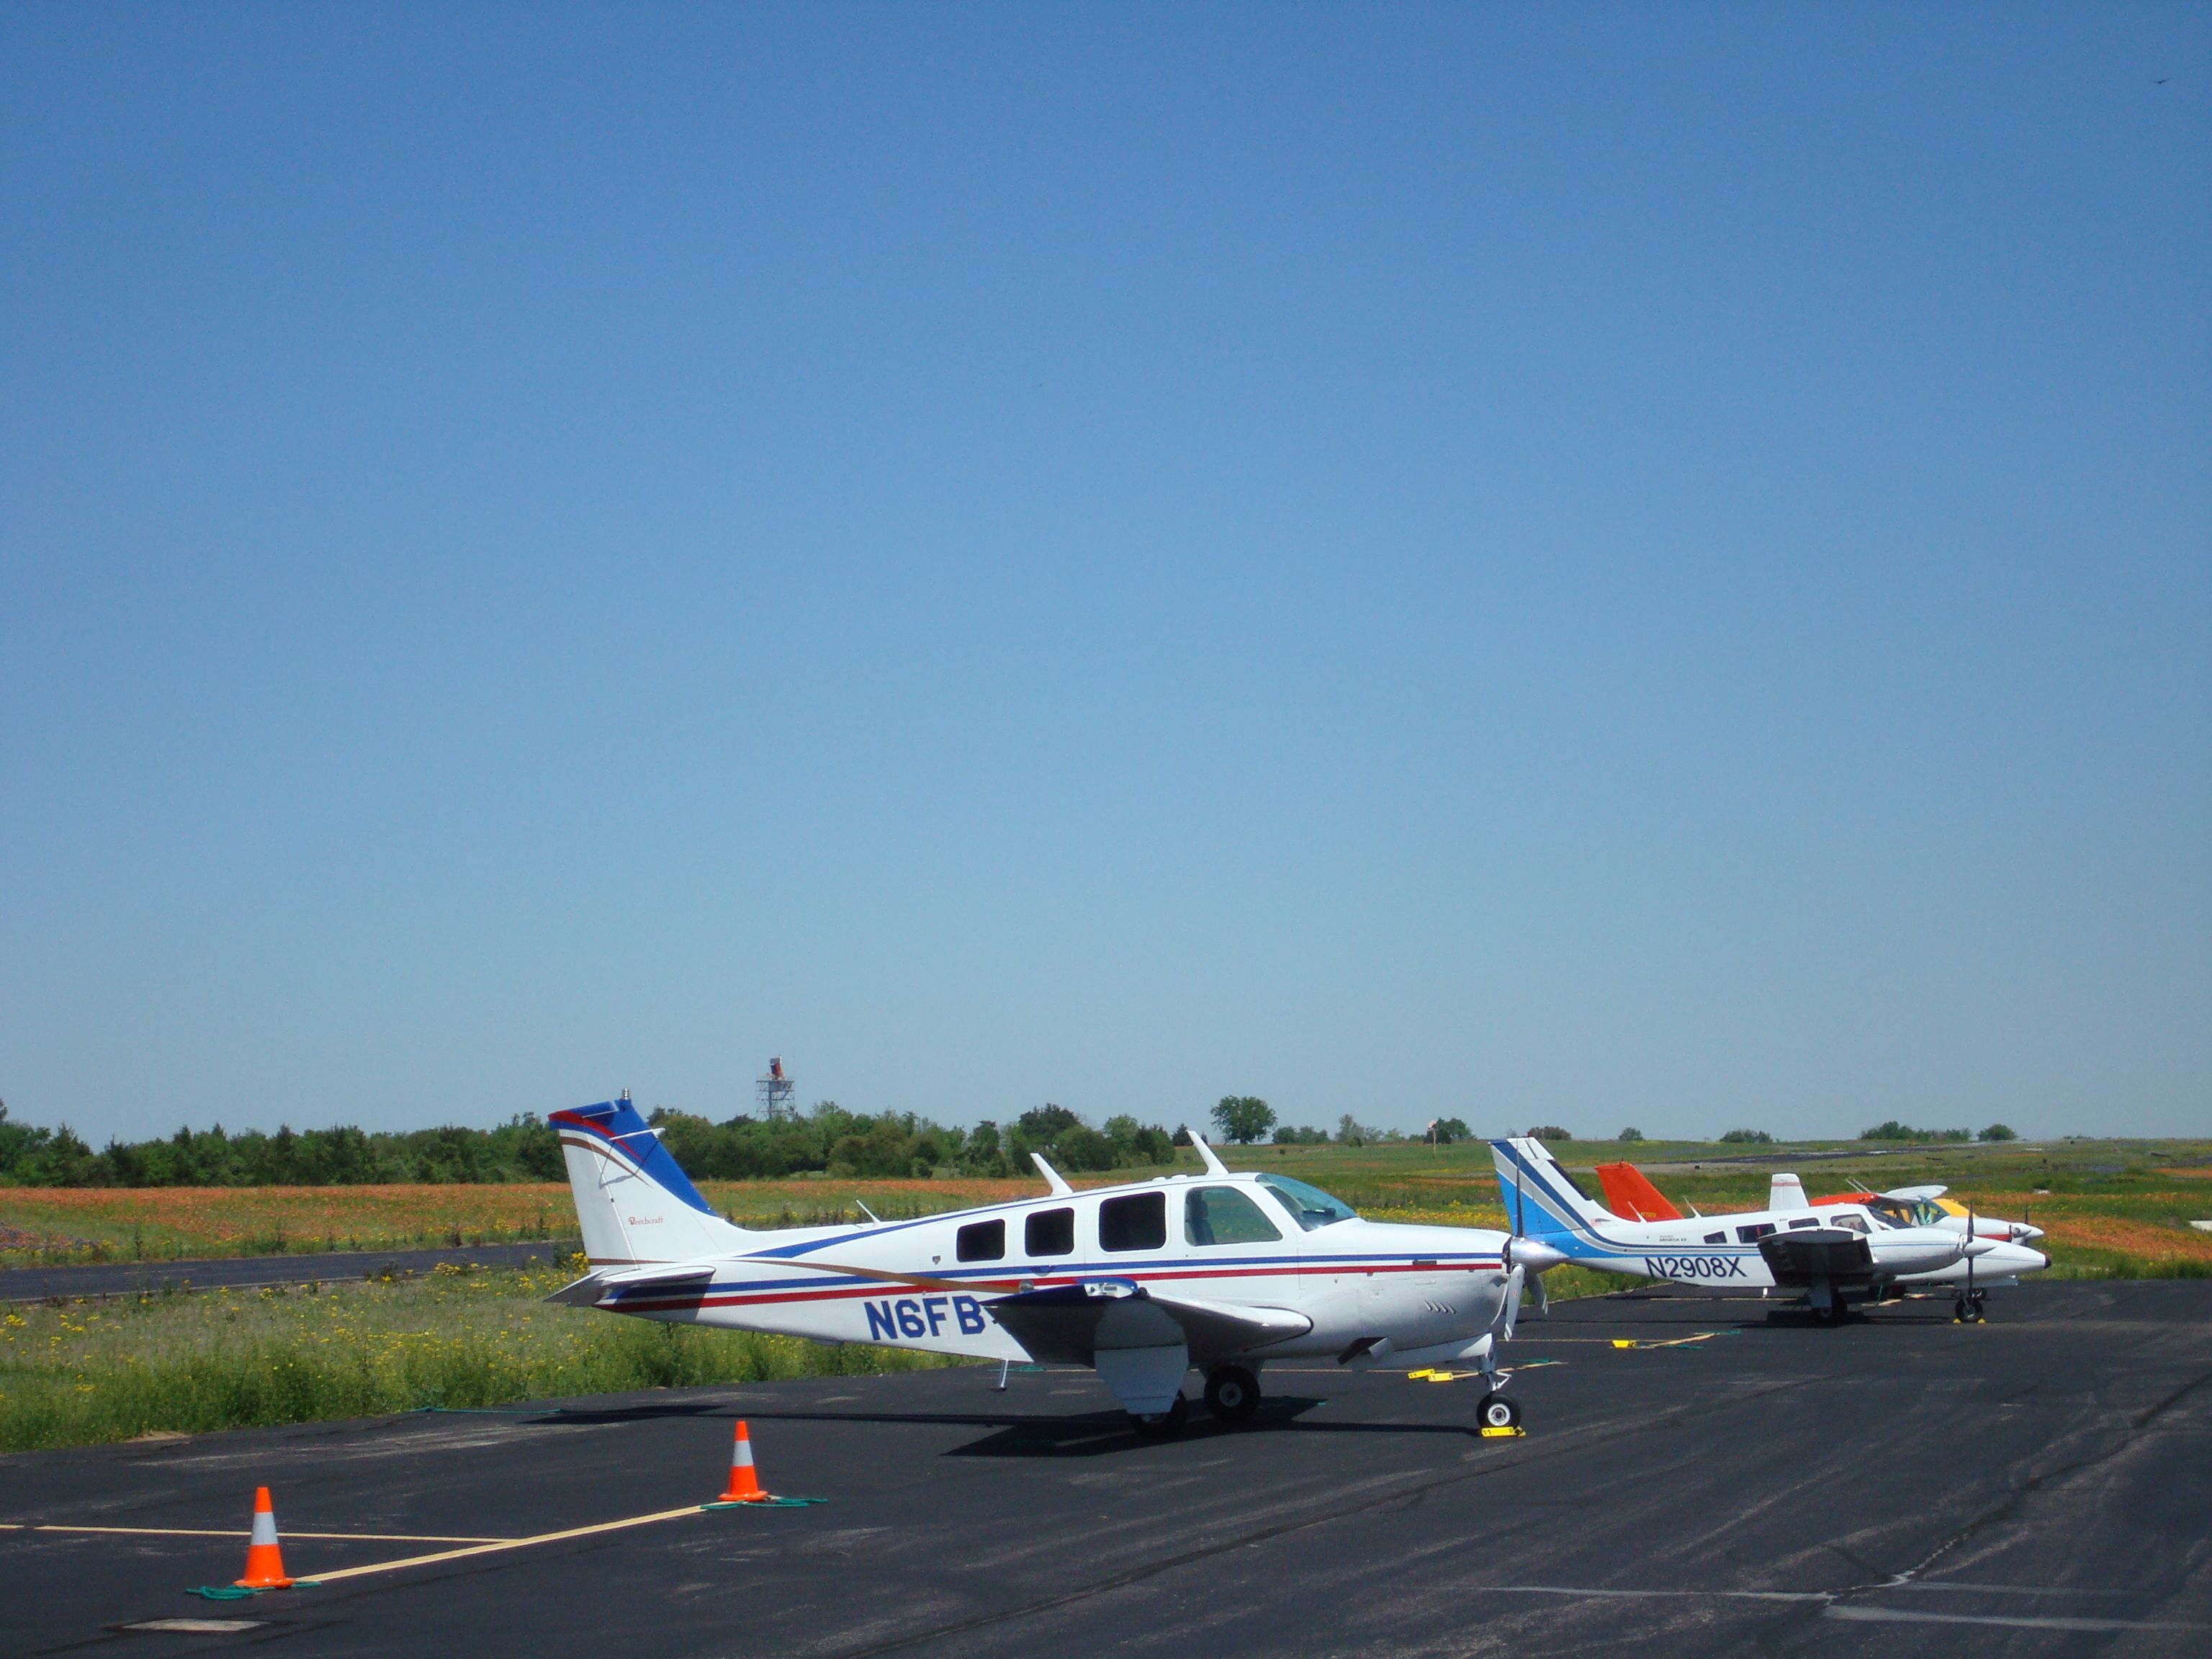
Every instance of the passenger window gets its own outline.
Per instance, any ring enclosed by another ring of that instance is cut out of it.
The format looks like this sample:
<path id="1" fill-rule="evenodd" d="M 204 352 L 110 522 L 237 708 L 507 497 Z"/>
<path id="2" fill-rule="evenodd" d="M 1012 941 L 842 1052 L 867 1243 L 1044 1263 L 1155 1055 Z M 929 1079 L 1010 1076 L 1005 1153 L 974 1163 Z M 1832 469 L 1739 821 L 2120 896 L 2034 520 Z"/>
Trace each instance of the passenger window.
<path id="1" fill-rule="evenodd" d="M 1717 1244 L 1726 1243 L 1727 1234 L 1724 1230 L 1704 1236 L 1704 1242 L 1710 1244 Z"/>
<path id="2" fill-rule="evenodd" d="M 1832 1225 L 1863 1235 L 1870 1232 L 1869 1222 L 1864 1216 L 1854 1212 L 1832 1218 Z"/>
<path id="3" fill-rule="evenodd" d="M 1235 1188 L 1215 1187 L 1189 1189 L 1186 1196 L 1185 1230 L 1187 1242 L 1194 1247 L 1279 1242 L 1282 1235 L 1251 1198 Z"/>
<path id="4" fill-rule="evenodd" d="M 958 1229 L 956 1237 L 956 1258 L 961 1261 L 998 1261 L 1004 1257 L 1006 1251 L 1006 1229 L 1003 1218 L 968 1224 Z"/>
<path id="5" fill-rule="evenodd" d="M 1761 1223 L 1742 1226 L 1736 1228 L 1736 1236 L 1741 1242 L 1752 1243 L 1777 1231 L 1775 1224 Z"/>
<path id="6" fill-rule="evenodd" d="M 1814 1229 L 1821 1225 L 1819 1218 L 1808 1217 L 1791 1220 L 1788 1224 L 1791 1230 Z"/>
<path id="7" fill-rule="evenodd" d="M 1165 1193 L 1158 1191 L 1107 1200 L 1100 1205 L 1098 1221 L 1100 1247 L 1106 1251 L 1127 1252 L 1163 1249 L 1165 1242 Z"/>
<path id="8" fill-rule="evenodd" d="M 1074 1250 L 1073 1211 L 1068 1207 L 1047 1211 L 1032 1212 L 1026 1218 L 1024 1228 L 1024 1249 L 1030 1256 L 1069 1255 Z"/>

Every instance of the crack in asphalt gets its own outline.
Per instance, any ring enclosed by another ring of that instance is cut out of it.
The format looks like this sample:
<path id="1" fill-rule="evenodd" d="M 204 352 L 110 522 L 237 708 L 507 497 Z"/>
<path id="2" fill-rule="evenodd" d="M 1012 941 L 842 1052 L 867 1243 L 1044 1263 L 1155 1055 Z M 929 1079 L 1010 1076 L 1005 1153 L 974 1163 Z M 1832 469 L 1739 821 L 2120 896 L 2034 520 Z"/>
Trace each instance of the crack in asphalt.
<path id="1" fill-rule="evenodd" d="M 1982 1532 L 2013 1516 L 2030 1499 L 2054 1484 L 2109 1462 L 2127 1451 L 2166 1413 L 2212 1379 L 2212 1372 L 2205 1372 L 2185 1382 L 2161 1400 L 2125 1419 L 2126 1427 L 2116 1442 L 2105 1449 L 2031 1478 L 1996 1501 L 1892 1581 L 1893 1585 L 1921 1577 L 1942 1558 Z"/>

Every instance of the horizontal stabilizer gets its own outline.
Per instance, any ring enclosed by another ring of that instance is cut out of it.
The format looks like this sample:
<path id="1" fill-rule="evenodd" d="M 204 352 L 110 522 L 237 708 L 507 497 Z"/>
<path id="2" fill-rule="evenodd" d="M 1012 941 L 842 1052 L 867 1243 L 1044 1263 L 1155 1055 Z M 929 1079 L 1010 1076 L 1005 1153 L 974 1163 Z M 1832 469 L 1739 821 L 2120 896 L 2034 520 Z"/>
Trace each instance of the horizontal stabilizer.
<path id="1" fill-rule="evenodd" d="M 713 1266 L 674 1268 L 657 1266 L 610 1273 L 593 1273 L 576 1280 L 545 1298 L 546 1302 L 586 1307 L 599 1306 L 612 1297 L 678 1294 L 690 1290 L 703 1290 L 715 1276 Z"/>

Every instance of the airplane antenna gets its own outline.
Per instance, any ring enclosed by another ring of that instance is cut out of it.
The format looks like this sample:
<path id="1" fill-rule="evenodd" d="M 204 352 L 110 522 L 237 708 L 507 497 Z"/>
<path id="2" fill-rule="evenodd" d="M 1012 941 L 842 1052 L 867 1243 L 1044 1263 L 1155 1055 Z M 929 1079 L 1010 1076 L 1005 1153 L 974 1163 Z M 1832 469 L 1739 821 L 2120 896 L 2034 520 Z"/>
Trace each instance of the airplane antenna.
<path id="1" fill-rule="evenodd" d="M 1072 1196 L 1073 1189 L 1054 1169 L 1048 1163 L 1041 1153 L 1033 1152 L 1030 1155 L 1033 1162 L 1046 1181 L 1051 1194 L 1056 1196 Z"/>
<path id="2" fill-rule="evenodd" d="M 1186 1124 L 1183 1130 L 1196 1152 L 1209 1175 L 1225 1176 L 1231 1173 L 1200 1134 Z"/>
<path id="3" fill-rule="evenodd" d="M 870 1222 L 881 1225 L 881 1220 L 857 1195 L 854 1200 L 856 1206 Z"/>

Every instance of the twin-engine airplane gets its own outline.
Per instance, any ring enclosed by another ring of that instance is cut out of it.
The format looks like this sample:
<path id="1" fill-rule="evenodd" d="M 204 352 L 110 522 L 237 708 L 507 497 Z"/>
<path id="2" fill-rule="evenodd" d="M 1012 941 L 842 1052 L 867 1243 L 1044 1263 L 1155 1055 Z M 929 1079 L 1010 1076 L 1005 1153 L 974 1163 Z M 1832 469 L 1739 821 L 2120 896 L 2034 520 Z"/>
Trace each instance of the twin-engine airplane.
<path id="1" fill-rule="evenodd" d="M 1769 1212 L 1843 1206 L 1862 1206 L 1894 1228 L 1931 1227 L 2008 1243 L 2027 1243 L 2044 1236 L 2043 1230 L 2026 1223 L 1978 1213 L 1945 1195 L 1949 1188 L 1940 1184 L 1914 1186 L 1879 1192 L 1862 1187 L 1853 1191 L 1807 1198 L 1800 1176 L 1793 1173 L 1776 1173 L 1770 1181 Z M 1681 1212 L 1632 1164 L 1622 1162 L 1595 1165 L 1607 1206 L 1624 1219 L 1650 1221 L 1682 1219 Z"/>
<path id="2" fill-rule="evenodd" d="M 1540 1141 L 1518 1138 L 1491 1142 L 1502 1195 L 1516 1233 L 1525 1232 L 1577 1263 L 1616 1273 L 1710 1286 L 1796 1289 L 1824 1322 L 1841 1320 L 1851 1302 L 1876 1298 L 1892 1286 L 1945 1285 L 1956 1289 L 1958 1319 L 1980 1322 L 1987 1290 L 2016 1285 L 2019 1275 L 2045 1268 L 2049 1258 L 2022 1243 L 1985 1237 L 1971 1218 L 1955 1227 L 1941 1213 L 1928 1225 L 1918 1210 L 1873 1194 L 1808 1203 L 1796 1176 L 1775 1176 L 1767 1211 L 1685 1218 L 1636 1171 L 1613 1176 L 1627 1218 L 1613 1212 L 1585 1195 Z"/>
<path id="3" fill-rule="evenodd" d="M 1549 1244 L 1488 1230 L 1370 1223 L 1319 1188 L 1278 1175 L 1231 1173 L 1194 1133 L 1190 1139 L 1206 1171 L 1076 1192 L 1038 1157 L 1048 1194 L 915 1220 L 768 1231 L 744 1230 L 716 1215 L 624 1096 L 621 1100 L 550 1115 L 561 1141 L 592 1272 L 550 1299 L 653 1319 L 996 1359 L 1088 1365 L 1140 1425 L 1173 1431 L 1185 1419 L 1184 1378 L 1198 1368 L 1210 1410 L 1225 1421 L 1249 1421 L 1260 1404 L 1259 1371 L 1268 1360 L 1323 1357 L 1344 1364 L 1418 1367 L 1471 1363 L 1486 1380 L 1477 1413 L 1485 1427 L 1517 1426 L 1519 1405 L 1504 1395 L 1496 1347 L 1511 1337 L 1527 1279 L 1566 1259 Z"/>

